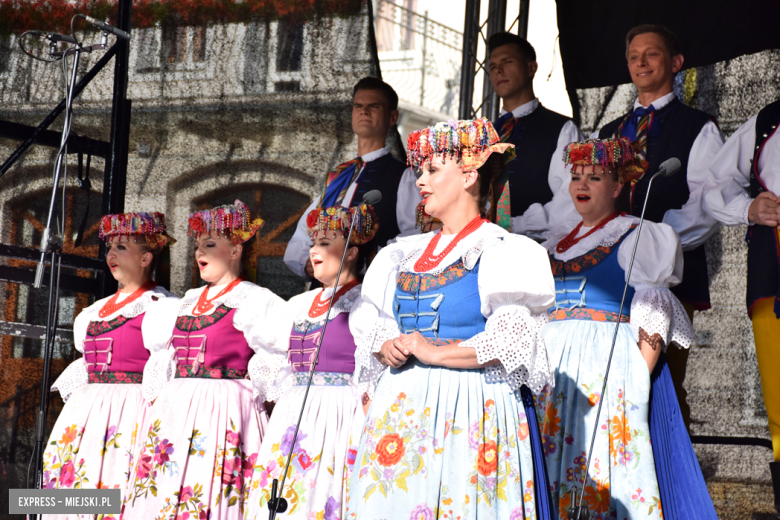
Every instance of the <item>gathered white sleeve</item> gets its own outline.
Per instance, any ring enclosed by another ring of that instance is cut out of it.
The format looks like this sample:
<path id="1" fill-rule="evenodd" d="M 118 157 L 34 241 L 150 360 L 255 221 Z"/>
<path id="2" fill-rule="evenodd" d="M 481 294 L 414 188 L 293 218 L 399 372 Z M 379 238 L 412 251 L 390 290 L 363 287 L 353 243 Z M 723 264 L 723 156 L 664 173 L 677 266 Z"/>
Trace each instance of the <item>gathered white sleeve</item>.
<path id="1" fill-rule="evenodd" d="M 150 304 L 146 311 L 142 324 L 142 334 L 144 341 L 144 345 L 150 352 L 150 357 L 144 367 L 143 375 L 142 392 L 144 399 L 148 402 L 153 402 L 159 395 L 163 387 L 174 378 L 176 366 L 175 351 L 170 345 L 173 332 L 181 303 L 177 297 L 169 297 Z"/>
<path id="2" fill-rule="evenodd" d="M 683 250 L 688 251 L 703 245 L 705 241 L 718 230 L 719 222 L 705 211 L 702 202 L 704 187 L 710 176 L 709 167 L 712 160 L 723 146 L 724 140 L 722 134 L 714 122 L 710 121 L 705 124 L 694 142 L 689 155 L 687 170 L 687 181 L 690 193 L 688 201 L 679 209 L 666 211 L 662 222 L 671 225 L 680 236 Z"/>
<path id="3" fill-rule="evenodd" d="M 485 249 L 481 256 L 478 281 L 482 313 L 487 319 L 485 330 L 473 337 L 460 343 L 460 347 L 474 348 L 480 365 L 497 359 L 501 364 L 485 366 L 487 381 L 492 382 L 504 381 L 516 391 L 524 384 L 537 394 L 545 385 L 553 382 L 552 372 L 538 322 L 532 315 L 543 313 L 553 305 L 555 298 L 555 287 L 546 250 L 530 239 L 515 235 L 508 235 Z"/>
<path id="4" fill-rule="evenodd" d="M 372 399 L 376 384 L 386 367 L 378 361 L 373 354 L 380 351 L 381 347 L 387 340 L 397 338 L 400 333 L 392 311 L 392 305 L 399 266 L 391 258 L 391 252 L 398 246 L 392 245 L 381 250 L 368 269 L 362 285 L 361 300 L 350 313 L 349 325 L 356 344 L 354 381 L 361 393 L 366 393 Z"/>
<path id="5" fill-rule="evenodd" d="M 305 276 L 305 266 L 309 257 L 309 251 L 312 245 L 312 242 L 308 235 L 308 229 L 306 223 L 307 216 L 311 210 L 316 209 L 319 203 L 319 197 L 316 197 L 300 218 L 296 226 L 295 232 L 286 247 L 283 259 L 284 263 L 296 274 L 303 277 Z"/>
<path id="6" fill-rule="evenodd" d="M 651 337 L 657 333 L 664 342 L 665 347 L 674 342 L 678 347 L 687 348 L 695 341 L 695 334 L 683 306 L 669 288 L 680 283 L 682 279 L 683 259 L 679 236 L 669 225 L 644 221 L 629 284 L 636 290 L 631 305 L 631 314 L 630 327 L 637 342 L 641 328 Z M 634 244 L 636 240 L 636 229 L 621 243 L 618 253 L 618 264 L 627 272 Z"/>
<path id="7" fill-rule="evenodd" d="M 526 211 L 521 215 L 511 218 L 512 232 L 536 239 L 541 239 L 543 234 L 551 229 L 551 220 L 568 222 L 574 220 L 573 228 L 581 219 L 577 213 L 568 191 L 570 176 L 566 165 L 563 160 L 563 150 L 566 145 L 583 139 L 583 134 L 572 120 L 565 122 L 560 132 L 555 151 L 551 157 L 548 175 L 548 182 L 554 198 L 545 204 L 535 203 L 530 205 Z"/>
<path id="8" fill-rule="evenodd" d="M 416 177 L 412 168 L 406 168 L 402 176 L 397 192 L 397 196 L 396 215 L 398 228 L 400 231 L 398 237 L 403 237 L 418 234 L 419 230 L 416 227 L 416 209 L 421 200 L 420 191 L 416 184 Z"/>
<path id="9" fill-rule="evenodd" d="M 750 175 L 754 153 L 756 116 L 750 119 L 737 130 L 715 156 L 709 166 L 710 178 L 705 185 L 703 191 L 703 208 L 712 216 L 725 225 L 734 226 L 751 223 L 748 220 L 748 209 L 753 200 L 749 194 L 750 180 Z"/>
<path id="10" fill-rule="evenodd" d="M 51 390 L 59 392 L 63 402 L 66 402 L 70 396 L 75 390 L 89 382 L 89 378 L 87 370 L 86 362 L 83 356 L 84 346 L 84 342 L 89 324 L 91 320 L 98 312 L 98 307 L 97 302 L 85 309 L 74 319 L 73 332 L 74 344 L 78 352 L 82 353 L 82 357 L 75 359 L 60 375 L 52 385 Z"/>
<path id="11" fill-rule="evenodd" d="M 279 324 L 286 316 L 286 302 L 267 289 L 253 286 L 234 314 L 233 324 L 236 329 L 242 332 L 249 346 L 255 353 L 248 363 L 248 373 L 253 385 L 254 396 L 262 401 L 276 401 L 283 395 L 279 393 L 281 389 L 274 384 L 287 363 L 286 355 L 287 351 L 283 342 L 278 342 Z"/>

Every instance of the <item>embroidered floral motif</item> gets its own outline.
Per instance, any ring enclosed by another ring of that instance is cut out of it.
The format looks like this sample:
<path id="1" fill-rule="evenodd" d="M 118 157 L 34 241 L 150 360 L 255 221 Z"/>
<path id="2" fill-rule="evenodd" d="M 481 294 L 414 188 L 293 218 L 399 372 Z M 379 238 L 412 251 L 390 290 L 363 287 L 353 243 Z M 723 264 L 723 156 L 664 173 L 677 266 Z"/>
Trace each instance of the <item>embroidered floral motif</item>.
<path id="1" fill-rule="evenodd" d="M 553 276 L 557 277 L 565 274 L 569 275 L 583 272 L 593 268 L 606 259 L 611 254 L 613 246 L 598 246 L 597 248 L 583 255 L 565 262 L 556 259 L 550 255 L 550 260 Z"/>
<path id="2" fill-rule="evenodd" d="M 211 314 L 208 315 L 196 316 L 187 315 L 178 317 L 176 321 L 176 328 L 181 331 L 197 331 L 215 324 L 230 312 L 232 309 L 224 304 L 222 304 Z"/>
<path id="3" fill-rule="evenodd" d="M 459 280 L 471 272 L 478 272 L 478 266 L 475 266 L 473 270 L 468 270 L 465 266 L 463 260 L 459 259 L 458 261 L 447 267 L 439 274 L 434 275 L 427 273 L 419 274 L 411 272 L 403 272 L 398 275 L 397 286 L 400 291 L 411 293 L 423 292 L 445 286 L 453 283 Z"/>
<path id="4" fill-rule="evenodd" d="M 48 449 L 44 454 L 43 479 L 43 485 L 44 489 L 66 488 L 79 489 L 90 482 L 86 475 L 85 458 L 78 458 L 79 446 L 75 444 L 77 439 L 83 436 L 84 427 L 80 428 L 75 424 L 65 428 L 60 440 L 53 440 L 49 443 L 52 448 Z"/>
<path id="5" fill-rule="evenodd" d="M 317 386 L 348 386 L 353 384 L 352 374 L 335 372 L 315 372 L 312 381 L 312 385 Z M 308 385 L 309 373 L 307 370 L 306 372 L 295 372 L 296 385 Z"/>
<path id="6" fill-rule="evenodd" d="M 295 434 L 296 425 L 292 425 L 287 428 L 280 443 L 273 443 L 271 449 L 273 458 L 263 465 L 259 465 L 254 468 L 260 472 L 259 487 L 263 488 L 260 497 L 260 506 L 264 507 L 270 497 L 271 484 L 274 479 L 281 480 L 281 474 L 291 450 L 292 454 L 291 464 L 287 474 L 287 482 L 285 483 L 284 496 L 289 502 L 290 508 L 287 514 L 292 515 L 297 511 L 299 504 L 306 501 L 306 490 L 313 489 L 316 484 L 317 467 L 323 453 L 313 457 L 302 447 L 303 441 L 309 436 L 300 429 L 293 445 L 293 438 Z"/>
<path id="7" fill-rule="evenodd" d="M 167 473 L 173 474 L 178 472 L 178 464 L 170 460 L 175 447 L 166 439 L 160 439 L 159 435 L 161 428 L 161 423 L 158 418 L 150 427 L 144 444 L 136 465 L 134 475 L 130 475 L 134 480 L 133 489 L 125 501 L 130 501 L 134 504 L 136 500 L 149 495 L 157 496 L 157 478 Z"/>
<path id="8" fill-rule="evenodd" d="M 600 322 L 618 322 L 618 313 L 594 309 L 578 308 L 574 309 L 564 309 L 552 310 L 549 315 L 549 321 L 570 320 L 588 320 Z M 630 323 L 630 317 L 623 314 L 620 321 L 624 323 Z"/>
<path id="9" fill-rule="evenodd" d="M 218 367 L 202 365 L 199 366 L 197 372 L 194 371 L 192 365 L 177 365 L 176 378 L 192 378 L 215 379 L 242 379 L 246 378 L 247 370 L 242 370 L 226 367 Z"/>
<path id="10" fill-rule="evenodd" d="M 142 384 L 143 374 L 139 372 L 108 372 L 89 372 L 89 383 L 123 384 Z"/>
<path id="11" fill-rule="evenodd" d="M 116 318 L 108 321 L 91 321 L 88 326 L 87 331 L 87 336 L 95 337 L 107 333 L 124 325 L 130 318 L 121 315 Z"/>

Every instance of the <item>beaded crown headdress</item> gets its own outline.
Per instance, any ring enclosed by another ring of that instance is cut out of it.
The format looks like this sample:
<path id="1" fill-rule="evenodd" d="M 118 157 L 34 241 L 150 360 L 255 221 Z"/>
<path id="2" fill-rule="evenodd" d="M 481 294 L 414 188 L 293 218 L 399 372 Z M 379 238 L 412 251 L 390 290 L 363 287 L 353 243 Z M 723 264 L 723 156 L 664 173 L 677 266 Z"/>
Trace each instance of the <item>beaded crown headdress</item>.
<path id="1" fill-rule="evenodd" d="M 177 241 L 167 234 L 164 214 L 159 212 L 131 212 L 129 213 L 104 215 L 100 220 L 99 235 L 100 239 L 106 240 L 111 237 L 124 235 L 137 237 L 143 235 L 150 249 L 157 250 L 173 244 Z"/>
<path id="2" fill-rule="evenodd" d="M 619 180 L 623 183 L 630 182 L 641 177 L 644 172 L 639 163 L 640 158 L 636 153 L 630 139 L 626 137 L 619 138 L 593 139 L 570 143 L 564 148 L 563 159 L 566 165 L 592 165 L 611 166 L 617 168 Z"/>
<path id="3" fill-rule="evenodd" d="M 234 245 L 243 243 L 252 238 L 265 221 L 259 218 L 251 220 L 248 206 L 236 198 L 234 205 L 225 205 L 210 209 L 195 212 L 190 215 L 188 223 L 188 235 L 198 239 L 201 235 L 215 231 L 218 236 L 229 237 Z"/>
<path id="4" fill-rule="evenodd" d="M 321 232 L 330 231 L 340 231 L 346 237 L 353 218 L 357 218 L 351 235 L 350 244 L 355 245 L 362 245 L 373 239 L 379 227 L 379 220 L 372 206 L 364 203 L 358 206 L 347 208 L 339 206 L 312 209 L 307 216 L 308 236 L 313 239 Z"/>
<path id="5" fill-rule="evenodd" d="M 413 168 L 418 169 L 434 155 L 444 155 L 460 160 L 462 165 L 463 169 L 470 170 L 476 169 L 483 165 L 494 152 L 503 153 L 515 145 L 508 143 L 501 143 L 498 135 L 492 123 L 485 118 L 471 120 L 450 120 L 419 130 L 413 131 L 408 137 L 408 162 Z"/>

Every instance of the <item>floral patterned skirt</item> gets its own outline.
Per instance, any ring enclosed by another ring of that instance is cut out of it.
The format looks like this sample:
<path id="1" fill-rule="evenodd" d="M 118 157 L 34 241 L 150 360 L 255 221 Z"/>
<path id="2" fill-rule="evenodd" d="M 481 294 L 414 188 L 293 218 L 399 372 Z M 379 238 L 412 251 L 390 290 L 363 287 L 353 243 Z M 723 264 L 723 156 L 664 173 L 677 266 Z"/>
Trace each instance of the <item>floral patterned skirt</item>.
<path id="1" fill-rule="evenodd" d="M 244 379 L 179 378 L 168 383 L 149 411 L 148 427 L 139 440 L 140 452 L 136 457 L 131 481 L 124 499 L 122 518 L 129 520 L 169 519 L 174 520 L 218 520 L 243 518 L 249 489 L 257 479 L 254 468 L 267 422 L 267 415 L 263 406 L 254 399 L 251 381 Z"/>
<path id="2" fill-rule="evenodd" d="M 68 400 L 56 422 L 44 453 L 44 484 L 46 488 L 90 489 L 103 488 L 125 488 L 132 465 L 131 455 L 134 451 L 134 445 L 137 440 L 136 432 L 149 408 L 143 398 L 140 384 L 105 384 L 98 383 L 84 385 L 75 390 Z M 47 520 L 59 519 L 94 518 L 94 515 L 71 515 L 43 515 Z"/>
<path id="3" fill-rule="evenodd" d="M 283 518 L 338 520 L 343 518 L 342 512 L 348 471 L 348 462 L 353 462 L 357 451 L 349 442 L 352 435 L 356 445 L 364 418 L 360 395 L 356 387 L 350 384 L 351 375 L 332 373 L 316 373 L 313 384 L 308 396 L 285 485 L 284 495 L 289 505 L 286 513 L 277 516 Z M 258 459 L 254 474 L 260 479 L 258 486 L 250 490 L 247 520 L 266 520 L 269 513 L 267 506 L 273 479 L 277 478 L 281 484 L 281 475 L 289 454 L 306 387 L 300 383 L 291 388 L 275 407 Z"/>
<path id="4" fill-rule="evenodd" d="M 584 504 L 590 511 L 590 519 L 641 519 L 662 517 L 660 498 L 649 429 L 650 372 L 627 322 L 620 325 L 605 396 L 601 392 L 615 324 L 585 320 L 565 320 L 548 323 L 542 330 L 550 362 L 555 370 L 555 388 L 546 387 L 538 398 L 537 404 L 554 505 L 561 520 L 566 520 L 566 511 L 572 502 L 572 491 L 580 492 L 584 481 L 585 489 Z M 584 469 L 595 423 L 598 402 L 604 400 L 591 464 L 586 480 Z"/>
<path id="5" fill-rule="evenodd" d="M 536 485 L 546 492 L 546 482 L 536 482 L 529 424 L 523 404 L 517 395 L 505 383 L 487 383 L 482 369 L 466 370 L 427 366 L 414 359 L 400 370 L 388 369 L 379 380 L 360 440 L 354 470 L 348 484 L 346 518 L 361 520 L 392 519 L 492 519 L 513 520 L 544 517 L 537 514 Z"/>

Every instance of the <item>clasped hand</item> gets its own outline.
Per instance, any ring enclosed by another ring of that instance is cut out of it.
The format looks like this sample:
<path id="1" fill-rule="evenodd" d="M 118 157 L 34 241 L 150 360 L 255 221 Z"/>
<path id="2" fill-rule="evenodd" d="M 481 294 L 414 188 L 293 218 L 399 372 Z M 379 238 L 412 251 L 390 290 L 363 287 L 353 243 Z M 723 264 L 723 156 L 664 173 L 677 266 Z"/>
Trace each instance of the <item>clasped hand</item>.
<path id="1" fill-rule="evenodd" d="M 780 226 L 780 199 L 771 192 L 766 191 L 759 194 L 751 203 L 748 210 L 748 219 L 755 224 L 774 227 Z"/>
<path id="2" fill-rule="evenodd" d="M 404 365 L 410 356 L 413 356 L 423 363 L 430 365 L 435 365 L 436 346 L 430 343 L 423 335 L 418 332 L 410 334 L 402 334 L 397 338 L 385 341 L 377 355 L 377 357 L 381 363 L 395 368 L 399 368 Z"/>

